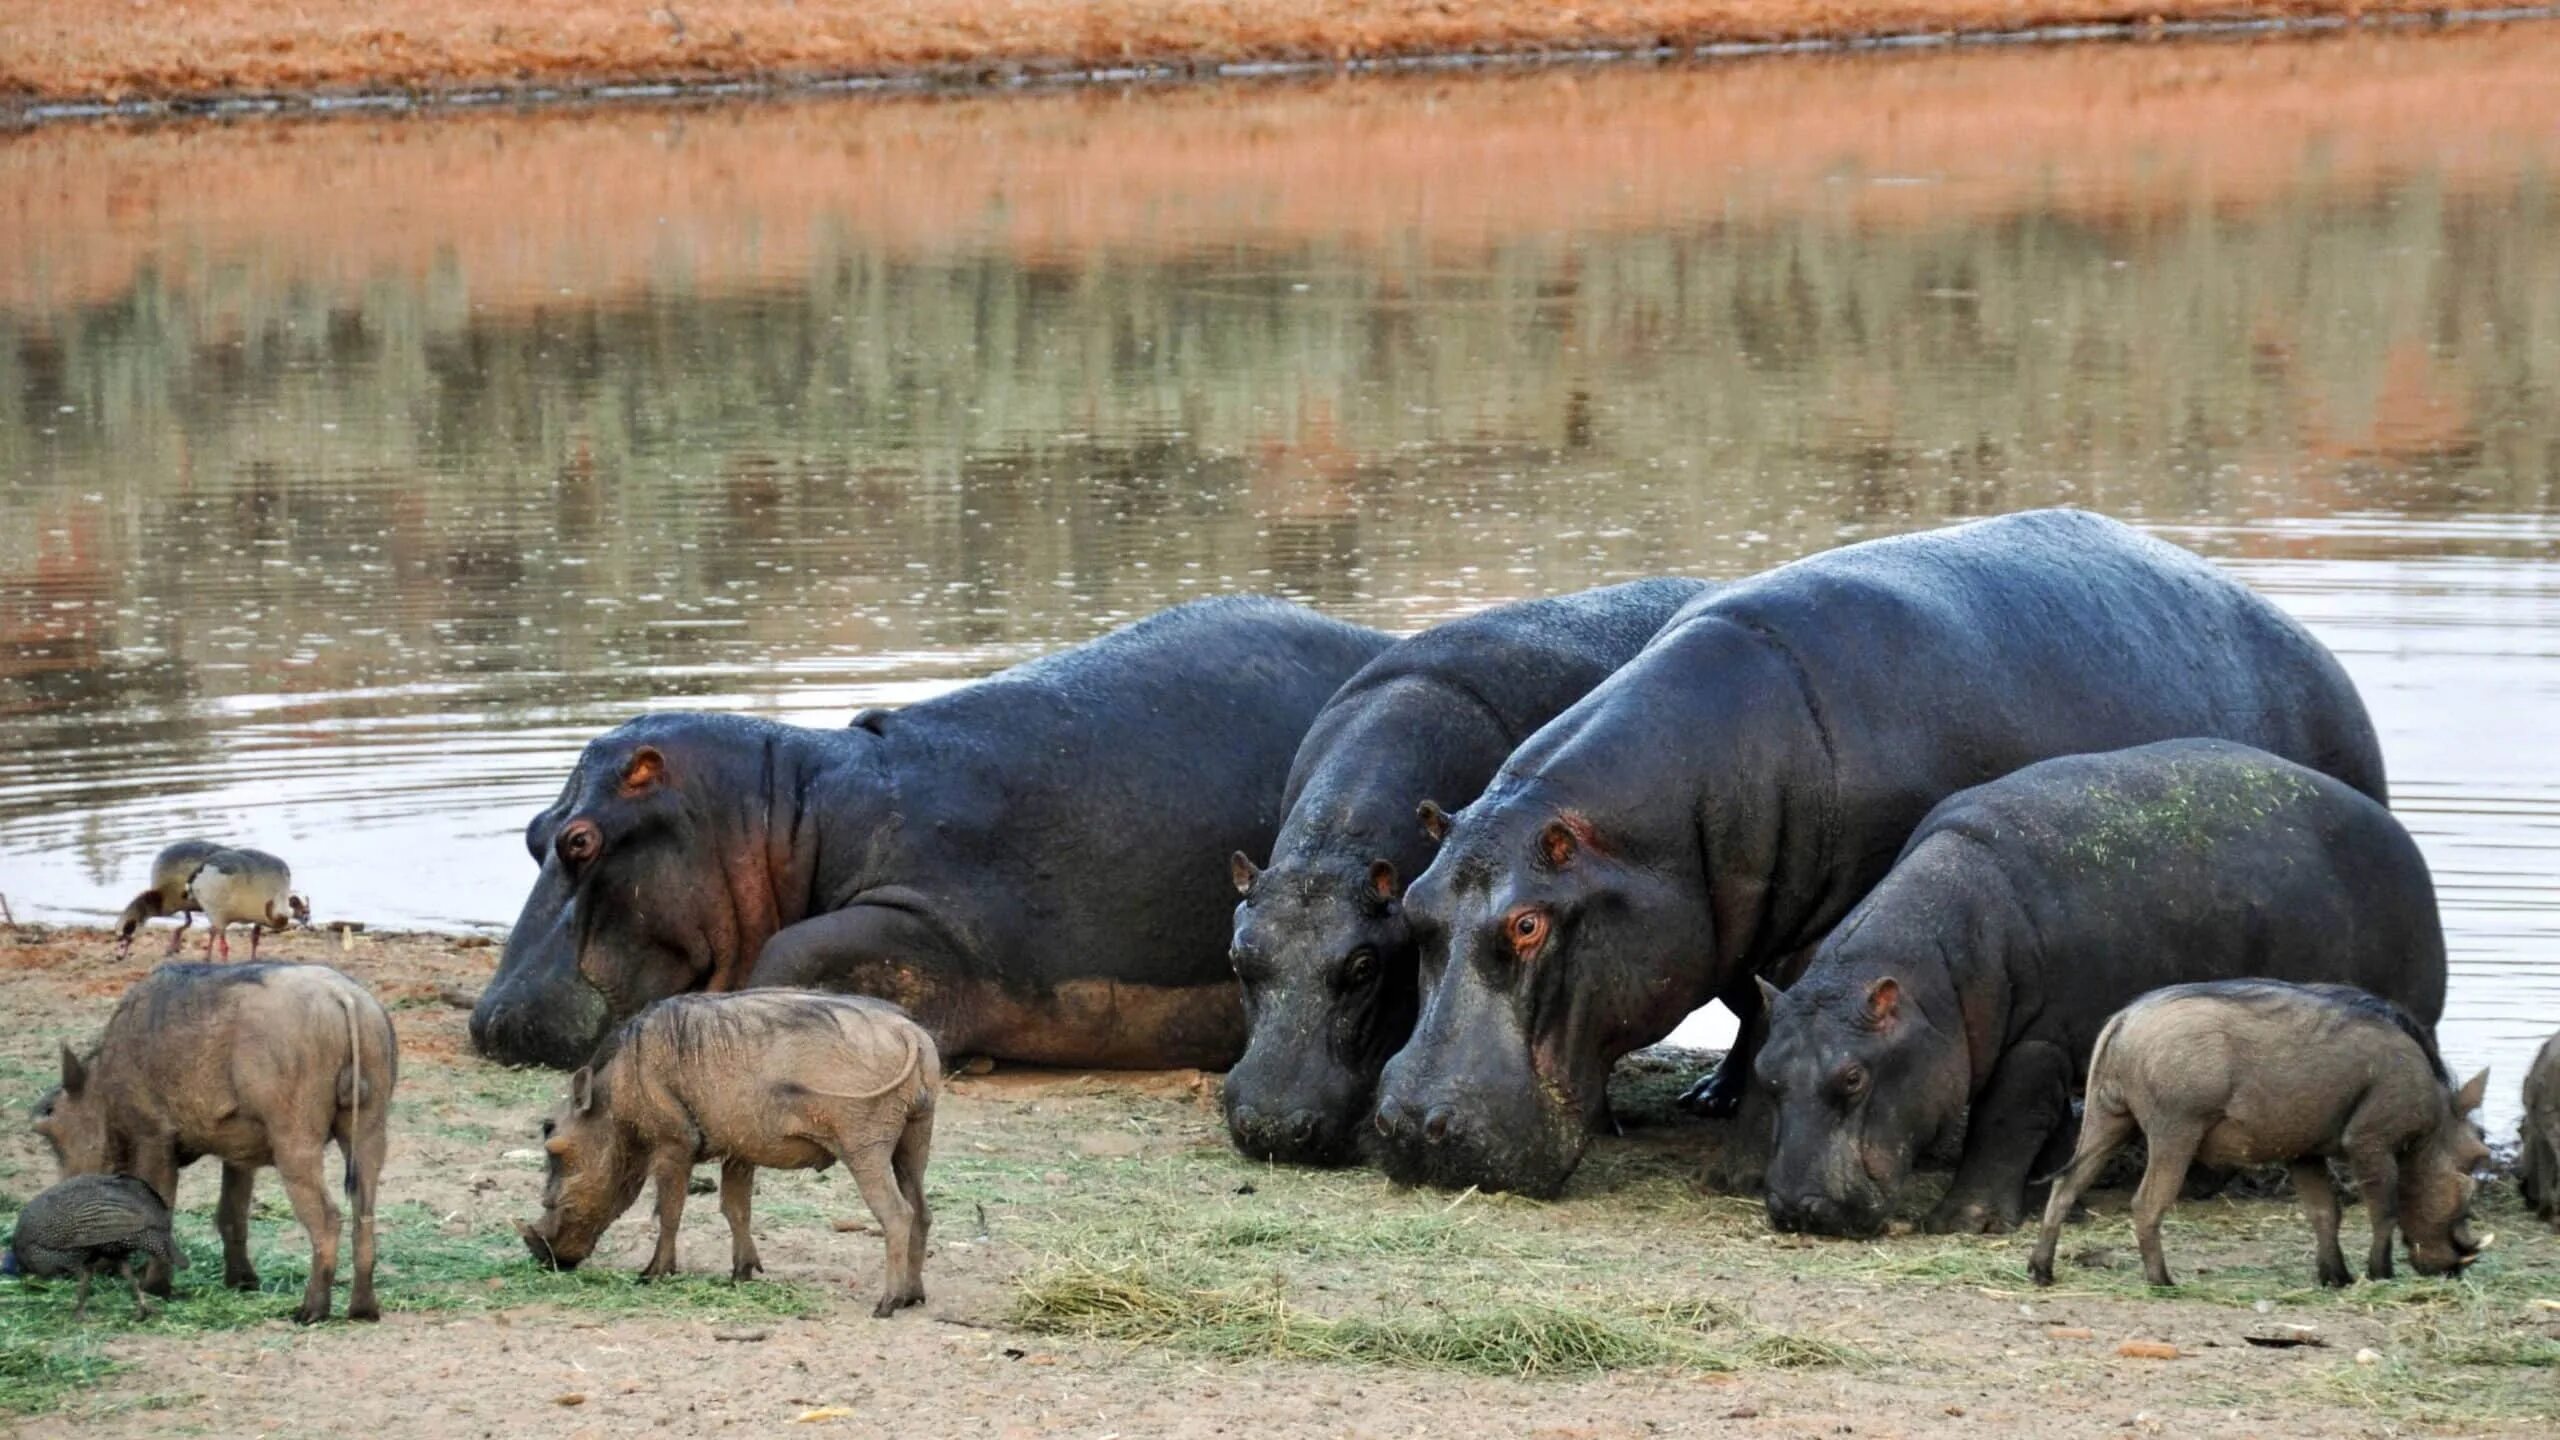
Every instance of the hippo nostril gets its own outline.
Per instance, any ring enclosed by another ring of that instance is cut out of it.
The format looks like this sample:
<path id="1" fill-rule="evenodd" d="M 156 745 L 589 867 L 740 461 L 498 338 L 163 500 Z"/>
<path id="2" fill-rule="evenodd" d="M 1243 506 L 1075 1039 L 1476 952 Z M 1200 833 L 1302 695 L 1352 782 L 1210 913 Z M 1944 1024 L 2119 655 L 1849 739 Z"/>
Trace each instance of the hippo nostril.
<path id="1" fill-rule="evenodd" d="M 1310 1144 L 1316 1137 L 1320 1124 L 1319 1116 L 1312 1110 L 1303 1109 L 1291 1112 L 1287 1124 L 1287 1136 L 1294 1145 L 1304 1146 Z"/>
<path id="2" fill-rule="evenodd" d="M 1435 1142 L 1444 1141 L 1448 1136 L 1455 1118 L 1453 1108 L 1447 1105 L 1432 1107 L 1423 1124 L 1424 1134 L 1428 1140 Z"/>

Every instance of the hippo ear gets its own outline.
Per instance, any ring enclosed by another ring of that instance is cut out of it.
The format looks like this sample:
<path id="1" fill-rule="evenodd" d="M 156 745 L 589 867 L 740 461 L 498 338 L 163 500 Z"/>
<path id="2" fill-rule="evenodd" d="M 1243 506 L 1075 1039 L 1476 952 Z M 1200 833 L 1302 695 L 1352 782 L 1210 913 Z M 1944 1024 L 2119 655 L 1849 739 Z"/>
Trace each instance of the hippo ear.
<path id="1" fill-rule="evenodd" d="M 2456 1093 L 2453 1103 L 2453 1113 L 2458 1117 L 2476 1110 L 2483 1102 L 2489 1072 L 2485 1068 L 2476 1074 Z"/>
<path id="2" fill-rule="evenodd" d="M 86 1067 L 70 1046 L 66 1043 L 61 1046 L 61 1086 L 63 1094 L 68 1097 L 77 1097 L 85 1087 L 87 1078 Z"/>
<path id="3" fill-rule="evenodd" d="M 1367 871 L 1369 888 L 1378 901 L 1393 902 L 1400 892 L 1400 878 L 1392 861 L 1382 858 L 1373 861 Z"/>
<path id="4" fill-rule="evenodd" d="M 1774 1010 L 1780 1002 L 1782 992 L 1764 976 L 1755 976 L 1754 979 L 1761 998 L 1764 1014 Z"/>
<path id="5" fill-rule="evenodd" d="M 594 1075 L 592 1067 L 582 1067 L 572 1075 L 570 1083 L 570 1105 L 575 1114 L 587 1114 L 592 1110 L 594 1099 L 593 1085 Z"/>
<path id="6" fill-rule="evenodd" d="M 1902 995 L 1898 981 L 1891 976 L 1877 978 L 1869 987 L 1866 1000 L 1865 1021 L 1868 1028 L 1880 1031 L 1889 1030 L 1898 1024 L 1900 1018 Z"/>
<path id="7" fill-rule="evenodd" d="M 1572 828 L 1559 819 L 1549 823 L 1542 831 L 1540 837 L 1540 851 L 1549 867 L 1560 869 L 1570 864 L 1580 848 L 1580 843 Z"/>
<path id="8" fill-rule="evenodd" d="M 619 782 L 620 791 L 625 796 L 637 796 L 657 787 L 664 780 L 666 767 L 662 753 L 654 747 L 644 745 L 635 749 L 625 764 Z"/>
<path id="9" fill-rule="evenodd" d="M 1231 854 L 1230 863 L 1231 880 L 1239 896 L 1248 896 L 1254 883 L 1261 872 L 1248 855 L 1240 850 Z"/>
<path id="10" fill-rule="evenodd" d="M 1425 835 L 1435 844 L 1444 840 L 1451 826 L 1451 817 L 1432 800 L 1426 799 L 1420 802 L 1417 813 Z"/>

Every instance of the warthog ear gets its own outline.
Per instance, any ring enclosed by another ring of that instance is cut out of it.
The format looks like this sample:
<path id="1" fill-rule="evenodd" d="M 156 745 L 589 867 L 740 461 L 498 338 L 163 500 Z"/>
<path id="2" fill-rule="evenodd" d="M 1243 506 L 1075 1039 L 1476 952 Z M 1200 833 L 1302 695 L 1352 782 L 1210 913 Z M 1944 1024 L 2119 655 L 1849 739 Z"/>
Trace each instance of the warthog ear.
<path id="1" fill-rule="evenodd" d="M 61 1048 L 61 1087 L 65 1096 L 78 1096 L 85 1086 L 87 1077 L 85 1065 L 69 1045 L 65 1042 Z"/>
<path id="2" fill-rule="evenodd" d="M 666 765 L 662 753 L 654 747 L 643 745 L 636 749 L 625 763 L 619 782 L 620 791 L 625 796 L 638 796 L 658 786 L 665 777 Z"/>
<path id="3" fill-rule="evenodd" d="M 1370 890 L 1379 901 L 1394 901 L 1400 892 L 1400 878 L 1392 861 L 1382 858 L 1373 861 L 1368 868 L 1367 876 Z"/>
<path id="4" fill-rule="evenodd" d="M 2458 1117 L 2476 1110 L 2483 1102 L 2489 1071 L 2484 1068 L 2470 1079 L 2456 1094 L 2453 1101 L 2453 1112 Z"/>
<path id="5" fill-rule="evenodd" d="M 1249 895 L 1252 887 L 1261 872 L 1249 856 L 1240 850 L 1233 853 L 1230 858 L 1230 878 L 1239 896 Z"/>
<path id="6" fill-rule="evenodd" d="M 582 1115 L 591 1112 L 594 1101 L 594 1073 L 592 1067 L 582 1067 L 572 1075 L 570 1083 L 570 1100 L 572 1111 Z"/>
<path id="7" fill-rule="evenodd" d="M 1435 844 L 1444 840 L 1451 826 L 1451 816 L 1431 800 L 1425 799 L 1419 804 L 1417 813 L 1424 833 Z"/>
<path id="8" fill-rule="evenodd" d="M 1891 976 L 1877 978 L 1869 987 L 1866 1001 L 1865 1022 L 1870 1029 L 1889 1030 L 1899 1023 L 1902 995 L 1898 981 Z"/>

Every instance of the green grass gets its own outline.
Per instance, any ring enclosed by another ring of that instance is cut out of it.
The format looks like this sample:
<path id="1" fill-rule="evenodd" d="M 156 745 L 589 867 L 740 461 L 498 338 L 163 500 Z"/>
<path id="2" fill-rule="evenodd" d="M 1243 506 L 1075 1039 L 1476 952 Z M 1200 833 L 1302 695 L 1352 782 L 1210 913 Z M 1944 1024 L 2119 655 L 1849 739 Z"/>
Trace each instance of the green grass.
<path id="1" fill-rule="evenodd" d="M 255 1292 L 222 1288 L 220 1247 L 208 1213 L 188 1211 L 178 1215 L 178 1241 L 190 1264 L 176 1276 L 177 1294 L 146 1319 L 135 1319 L 129 1290 L 111 1276 L 96 1283 L 85 1321 L 72 1319 L 77 1283 L 0 1283 L 0 1415 L 48 1411 L 120 1368 L 107 1349 L 120 1336 L 240 1330 L 283 1321 L 298 1303 L 309 1269 L 298 1226 L 264 1203 L 251 1218 L 251 1254 L 262 1283 Z M 609 1317 L 636 1314 L 693 1316 L 712 1321 L 799 1317 L 821 1313 L 826 1299 L 815 1286 L 761 1280 L 742 1286 L 703 1273 L 644 1284 L 624 1266 L 593 1266 L 562 1274 L 533 1266 L 511 1228 L 492 1222 L 450 1232 L 426 1206 L 386 1205 L 379 1215 L 377 1286 L 385 1312 L 479 1311 L 540 1305 Z M 343 1310 L 348 1263 L 343 1247 L 336 1304 Z M 0 1230 L 14 1227 L 14 1203 Z"/>

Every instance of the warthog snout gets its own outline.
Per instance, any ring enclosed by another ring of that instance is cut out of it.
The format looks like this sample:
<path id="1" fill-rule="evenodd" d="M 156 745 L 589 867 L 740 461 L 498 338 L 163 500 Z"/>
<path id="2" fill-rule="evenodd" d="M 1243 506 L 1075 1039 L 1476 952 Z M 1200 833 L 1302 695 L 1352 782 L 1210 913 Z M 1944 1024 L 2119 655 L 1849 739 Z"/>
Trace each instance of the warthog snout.
<path id="1" fill-rule="evenodd" d="M 561 1253 L 540 1229 L 530 1223 L 518 1222 L 517 1230 L 535 1261 L 549 1269 L 565 1272 L 575 1270 L 585 1257 L 581 1255 L 569 1255 Z"/>

